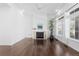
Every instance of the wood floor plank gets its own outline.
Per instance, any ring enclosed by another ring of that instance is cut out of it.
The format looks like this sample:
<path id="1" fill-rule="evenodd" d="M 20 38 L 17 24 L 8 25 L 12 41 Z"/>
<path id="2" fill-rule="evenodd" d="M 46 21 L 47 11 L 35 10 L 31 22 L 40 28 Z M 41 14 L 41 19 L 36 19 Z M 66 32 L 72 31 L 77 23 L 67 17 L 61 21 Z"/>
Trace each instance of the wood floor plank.
<path id="1" fill-rule="evenodd" d="M 51 43 L 49 39 L 45 40 L 36 40 L 29 38 L 31 39 L 28 38 L 26 38 L 21 41 L 17 43 L 12 46 L 0 46 L 0 56 L 79 56 L 79 52 L 78 52 L 67 46 L 59 41 L 55 39 L 54 39 Z"/>

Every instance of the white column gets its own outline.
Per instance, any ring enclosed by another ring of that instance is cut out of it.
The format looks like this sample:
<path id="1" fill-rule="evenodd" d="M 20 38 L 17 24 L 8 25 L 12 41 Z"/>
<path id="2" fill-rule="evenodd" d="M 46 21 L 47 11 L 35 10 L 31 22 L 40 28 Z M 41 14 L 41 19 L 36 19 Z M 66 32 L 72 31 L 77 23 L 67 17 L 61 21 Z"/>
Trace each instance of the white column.
<path id="1" fill-rule="evenodd" d="M 64 36 L 65 38 L 69 38 L 70 36 L 70 22 L 69 13 L 65 13 L 64 18 L 65 16 L 64 21 Z"/>
<path id="2" fill-rule="evenodd" d="M 56 19 L 55 27 L 56 26 L 55 28 L 57 29 L 55 29 L 56 35 L 57 37 L 58 35 L 58 19 Z"/>

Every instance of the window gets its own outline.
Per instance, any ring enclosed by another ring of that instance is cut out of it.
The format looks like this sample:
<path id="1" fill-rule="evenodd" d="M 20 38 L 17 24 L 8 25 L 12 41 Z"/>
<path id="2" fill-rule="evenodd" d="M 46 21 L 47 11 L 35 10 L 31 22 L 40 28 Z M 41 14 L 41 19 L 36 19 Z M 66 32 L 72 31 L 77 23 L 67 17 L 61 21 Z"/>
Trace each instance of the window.
<path id="1" fill-rule="evenodd" d="M 75 18 L 75 38 L 78 39 L 79 39 L 79 16 Z"/>
<path id="2" fill-rule="evenodd" d="M 76 17 L 73 19 L 71 19 L 70 24 L 70 37 L 77 39 L 79 39 L 79 16 L 77 17 Z"/>
<path id="3" fill-rule="evenodd" d="M 64 19 L 63 15 L 62 17 L 58 19 L 58 33 L 59 35 L 63 35 L 63 17 Z"/>
<path id="4" fill-rule="evenodd" d="M 75 19 L 71 19 L 70 24 L 70 37 L 75 38 Z"/>

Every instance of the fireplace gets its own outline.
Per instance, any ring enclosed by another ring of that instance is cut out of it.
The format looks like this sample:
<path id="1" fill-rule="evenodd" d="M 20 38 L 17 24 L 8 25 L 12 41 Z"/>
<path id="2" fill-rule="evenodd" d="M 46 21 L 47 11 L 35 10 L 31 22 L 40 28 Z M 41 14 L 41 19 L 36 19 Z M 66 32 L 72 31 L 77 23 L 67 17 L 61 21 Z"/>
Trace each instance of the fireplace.
<path id="1" fill-rule="evenodd" d="M 44 32 L 36 32 L 36 38 L 42 38 L 43 40 L 44 36 Z"/>

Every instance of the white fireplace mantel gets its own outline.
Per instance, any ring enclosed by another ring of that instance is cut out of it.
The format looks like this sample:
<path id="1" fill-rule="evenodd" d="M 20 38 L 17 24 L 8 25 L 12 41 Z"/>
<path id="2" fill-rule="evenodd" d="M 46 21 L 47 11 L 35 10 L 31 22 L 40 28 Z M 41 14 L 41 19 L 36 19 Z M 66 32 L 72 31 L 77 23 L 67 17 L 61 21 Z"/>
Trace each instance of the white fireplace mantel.
<path id="1" fill-rule="evenodd" d="M 33 30 L 32 33 L 32 38 L 35 39 L 36 39 L 36 32 L 44 32 L 44 39 L 47 39 L 48 37 L 48 31 L 42 30 Z"/>

